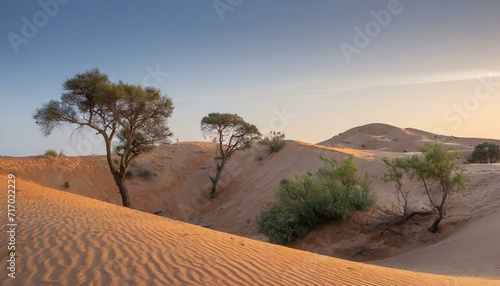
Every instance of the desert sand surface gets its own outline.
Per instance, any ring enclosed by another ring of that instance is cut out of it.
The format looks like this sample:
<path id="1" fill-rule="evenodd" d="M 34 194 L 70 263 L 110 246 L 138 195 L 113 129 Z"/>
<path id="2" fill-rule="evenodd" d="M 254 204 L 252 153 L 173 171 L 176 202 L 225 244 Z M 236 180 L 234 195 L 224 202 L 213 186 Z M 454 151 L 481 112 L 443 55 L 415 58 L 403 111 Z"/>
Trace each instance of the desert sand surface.
<path id="1" fill-rule="evenodd" d="M 127 182 L 134 210 L 122 208 L 120 197 L 103 156 L 65 157 L 36 156 L 19 158 L 0 156 L 0 176 L 15 173 L 19 186 L 19 214 L 23 221 L 19 233 L 24 234 L 19 252 L 20 261 L 26 260 L 26 272 L 19 273 L 20 281 L 32 282 L 41 281 L 47 285 L 60 285 L 55 280 L 77 279 L 83 283 L 96 280 L 98 285 L 141 285 L 155 280 L 160 285 L 188 283 L 197 284 L 202 280 L 209 284 L 289 284 L 404 285 L 499 285 L 498 280 L 474 280 L 456 276 L 500 278 L 500 248 L 494 244 L 500 240 L 497 221 L 500 207 L 500 164 L 464 164 L 465 173 L 472 179 L 468 189 L 450 197 L 450 208 L 438 234 L 431 234 L 426 230 L 434 217 L 418 217 L 396 226 L 381 226 L 375 210 L 359 213 L 347 222 L 322 227 L 287 247 L 269 245 L 265 236 L 259 233 L 256 218 L 264 204 L 274 199 L 274 190 L 283 178 L 292 178 L 301 172 L 314 171 L 323 165 L 320 156 L 342 160 L 349 155 L 355 156 L 361 172 L 368 172 L 374 176 L 372 187 L 380 206 L 394 201 L 390 186 L 380 179 L 385 169 L 381 157 L 406 156 L 418 151 L 422 145 L 434 141 L 456 148 L 464 159 L 469 157 L 475 145 L 488 141 L 500 144 L 498 140 L 437 135 L 410 128 L 403 129 L 384 124 L 370 124 L 351 129 L 319 144 L 289 140 L 280 152 L 271 155 L 263 145 L 257 144 L 250 149 L 237 152 L 226 167 L 218 186 L 219 196 L 211 200 L 208 196 L 210 182 L 208 177 L 214 170 L 215 147 L 211 142 L 185 142 L 159 147 L 139 157 L 132 167 L 132 176 Z M 449 276 L 436 276 L 384 268 L 340 260 L 333 257 Z M 243 249 L 235 245 L 235 241 L 253 246 Z"/>
<path id="2" fill-rule="evenodd" d="M 418 152 L 423 145 L 434 141 L 456 149 L 461 154 L 467 157 L 472 153 L 473 147 L 486 141 L 499 144 L 500 140 L 496 140 L 480 138 L 460 138 L 452 135 L 448 136 L 436 134 L 412 128 L 399 128 L 386 124 L 374 123 L 353 128 L 337 135 L 325 141 L 318 143 L 319 145 L 341 147 L 356 149 L 363 149 L 396 152 Z"/>
<path id="3" fill-rule="evenodd" d="M 500 220 L 500 211 L 497 207 L 497 212 L 475 220 L 452 235 L 432 245 L 424 247 L 393 257 L 382 260 L 371 262 L 374 264 L 419 271 L 446 274 L 457 274 L 457 270 L 461 269 L 460 275 L 471 275 L 491 277 L 500 277 L 500 248 L 498 242 L 500 235 L 500 228 L 496 226 Z"/>
<path id="4" fill-rule="evenodd" d="M 17 194 L 18 198 L 18 268 L 15 278 L 2 277 L 3 285 L 494 285 L 497 281 L 434 275 L 387 268 L 347 261 L 273 245 L 196 226 L 72 194 L 44 187 L 31 182 L 19 182 Z"/>

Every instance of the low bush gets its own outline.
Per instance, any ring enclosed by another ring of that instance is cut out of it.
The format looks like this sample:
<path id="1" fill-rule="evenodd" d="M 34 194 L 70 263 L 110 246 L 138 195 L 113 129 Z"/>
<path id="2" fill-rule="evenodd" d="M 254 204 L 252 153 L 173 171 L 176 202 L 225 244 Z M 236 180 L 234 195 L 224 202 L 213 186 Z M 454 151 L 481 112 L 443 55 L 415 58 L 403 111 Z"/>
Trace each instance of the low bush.
<path id="1" fill-rule="evenodd" d="M 137 172 L 137 175 L 145 180 L 147 180 L 151 179 L 154 175 L 154 174 L 149 168 L 145 167 L 140 167 Z"/>
<path id="2" fill-rule="evenodd" d="M 133 174 L 131 170 L 127 170 L 125 177 L 127 179 L 129 179 L 133 177 Z"/>
<path id="3" fill-rule="evenodd" d="M 321 168 L 315 173 L 307 173 L 296 177 L 292 180 L 286 179 L 282 180 L 278 188 L 275 192 L 276 201 L 266 204 L 257 219 L 261 232 L 267 235 L 272 243 L 282 244 L 296 240 L 322 224 L 337 220 L 347 220 L 355 210 L 363 210 L 374 203 L 374 198 L 370 191 L 370 181 L 367 175 L 363 179 L 357 175 L 357 166 L 352 156 L 340 163 L 332 159 L 322 159 L 325 163 L 325 167 Z"/>
<path id="4" fill-rule="evenodd" d="M 44 155 L 53 157 L 57 157 L 58 155 L 57 151 L 56 151 L 52 149 L 48 149 L 44 154 Z"/>
<path id="5" fill-rule="evenodd" d="M 134 177 L 135 176 L 137 176 L 145 180 L 150 180 L 153 176 L 157 176 L 156 175 L 149 167 L 142 165 L 141 165 L 136 162 L 131 162 L 130 167 L 127 171 L 125 177 L 126 179 L 130 179 Z"/>
<path id="6" fill-rule="evenodd" d="M 49 149 L 45 151 L 44 155 L 54 157 L 65 157 L 65 153 L 61 150 L 58 154 L 56 150 L 52 149 Z"/>
<path id="7" fill-rule="evenodd" d="M 281 150 L 285 143 L 284 138 L 285 140 L 285 134 L 280 132 L 272 131 L 271 131 L 268 136 L 267 136 L 258 142 L 261 144 L 266 145 L 269 147 L 270 153 L 276 153 Z"/>

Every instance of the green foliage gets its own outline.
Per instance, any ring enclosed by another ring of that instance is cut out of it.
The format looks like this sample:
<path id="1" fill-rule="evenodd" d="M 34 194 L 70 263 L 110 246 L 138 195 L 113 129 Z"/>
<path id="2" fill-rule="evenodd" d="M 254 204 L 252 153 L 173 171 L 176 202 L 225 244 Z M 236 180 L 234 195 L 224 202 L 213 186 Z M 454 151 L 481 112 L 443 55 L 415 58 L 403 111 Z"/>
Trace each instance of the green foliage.
<path id="1" fill-rule="evenodd" d="M 475 146 L 474 150 L 469 160 L 470 162 L 477 163 L 493 163 L 497 162 L 500 157 L 500 146 L 496 144 L 487 142 L 483 143 Z"/>
<path id="2" fill-rule="evenodd" d="M 172 133 L 167 125 L 167 121 L 174 109 L 171 99 L 161 94 L 160 90 L 152 87 L 144 87 L 121 82 L 113 83 L 98 68 L 76 75 L 63 83 L 64 91 L 59 100 L 51 100 L 35 110 L 33 117 L 44 135 L 48 136 L 57 127 L 68 123 L 78 128 L 90 128 L 104 139 L 108 165 L 122 197 L 123 206 L 132 207 L 124 181 L 129 164 L 140 154 L 149 150 L 154 146 L 168 143 Z M 115 153 L 120 156 L 119 166 L 113 165 L 112 156 L 112 149 L 114 143 Z"/>
<path id="3" fill-rule="evenodd" d="M 44 154 L 44 155 L 53 157 L 57 157 L 58 155 L 57 151 L 56 151 L 52 149 L 48 149 Z"/>
<path id="4" fill-rule="evenodd" d="M 293 241 L 301 237 L 319 225 L 336 220 L 347 220 L 354 211 L 365 209 L 374 203 L 374 198 L 370 191 L 370 181 L 368 176 L 361 178 L 357 176 L 357 166 L 352 156 L 340 163 L 332 159 L 321 158 L 326 164 L 315 173 L 308 173 L 298 176 L 293 180 L 284 179 L 280 183 L 279 187 L 275 192 L 276 201 L 268 203 L 262 211 L 257 220 L 261 232 L 267 235 L 272 243 L 282 244 Z"/>
<path id="5" fill-rule="evenodd" d="M 301 219 L 295 211 L 296 206 L 287 206 L 281 203 L 271 203 L 266 205 L 265 209 L 263 210 L 258 218 L 258 222 L 261 232 L 267 235 L 272 243 L 283 244 L 287 242 L 293 241 L 300 237 L 304 236 L 309 230 L 307 227 L 299 223 Z"/>
<path id="6" fill-rule="evenodd" d="M 157 175 L 148 167 L 143 165 L 139 164 L 135 161 L 130 164 L 130 167 L 125 174 L 125 178 L 128 179 L 133 178 L 131 177 L 137 176 L 145 180 L 149 180 L 155 176 Z"/>
<path id="7" fill-rule="evenodd" d="M 433 143 L 422 147 L 422 155 L 415 155 L 405 158 L 398 158 L 393 161 L 387 161 L 389 169 L 386 173 L 384 178 L 397 184 L 404 172 L 409 172 L 412 179 L 420 182 L 428 197 L 430 206 L 436 211 L 438 215 L 432 226 L 428 229 L 432 232 L 436 232 L 439 224 L 446 214 L 447 204 L 446 204 L 449 194 L 453 191 L 465 189 L 467 184 L 470 180 L 464 175 L 457 162 L 459 155 L 455 149 L 451 148 L 446 148 L 441 144 L 437 143 Z"/>
<path id="8" fill-rule="evenodd" d="M 464 177 L 463 172 L 458 165 L 457 160 L 459 156 L 458 152 L 452 148 L 446 148 L 441 144 L 433 143 L 422 147 L 422 156 L 415 155 L 409 159 L 410 166 L 422 180 L 422 182 L 429 181 L 434 181 L 438 182 L 443 191 L 449 191 L 455 189 L 465 189 L 468 180 Z"/>
<path id="9" fill-rule="evenodd" d="M 210 197 L 213 198 L 216 196 L 216 187 L 224 167 L 229 159 L 235 151 L 250 148 L 253 142 L 260 139 L 261 134 L 255 125 L 245 122 L 243 118 L 236 114 L 222 113 L 211 113 L 201 119 L 201 130 L 206 138 L 207 137 L 212 138 L 217 145 L 216 168 L 216 173 L 209 176 L 212 183 Z"/>
<path id="10" fill-rule="evenodd" d="M 137 172 L 138 176 L 146 180 L 147 180 L 151 179 L 154 175 L 154 174 L 149 168 L 145 167 L 141 167 Z"/>
<path id="11" fill-rule="evenodd" d="M 456 160 L 459 156 L 458 152 L 454 149 L 447 149 L 442 145 L 437 143 L 433 143 L 422 148 L 423 157 L 412 157 L 411 160 L 412 167 L 423 184 L 429 199 L 431 206 L 438 212 L 438 216 L 429 230 L 433 233 L 437 231 L 439 223 L 446 216 L 446 200 L 450 192 L 466 188 L 466 184 L 470 181 L 459 167 Z"/>
<path id="12" fill-rule="evenodd" d="M 411 171 L 410 160 L 407 158 L 394 158 L 390 159 L 383 156 L 382 160 L 386 165 L 387 169 L 384 173 L 383 178 L 385 182 L 394 184 L 395 188 L 394 194 L 397 201 L 397 206 L 393 205 L 392 209 L 388 208 L 383 211 L 388 215 L 400 217 L 401 220 L 405 220 L 410 214 L 414 196 L 411 186 L 407 181 L 411 175 Z"/>
<path id="13" fill-rule="evenodd" d="M 69 182 L 67 181 L 65 181 L 64 186 L 65 189 L 68 189 L 69 187 Z"/>
<path id="14" fill-rule="evenodd" d="M 126 175 L 125 173 L 125 178 L 128 179 L 132 178 L 133 176 L 133 174 L 131 170 L 127 170 Z"/>
<path id="15" fill-rule="evenodd" d="M 205 137 L 209 137 L 218 143 L 218 148 L 222 148 L 222 154 L 218 154 L 222 158 L 231 156 L 234 151 L 249 148 L 254 141 L 260 139 L 261 134 L 255 125 L 245 122 L 243 118 L 236 114 L 222 113 L 211 113 L 201 119 L 201 129 Z"/>
<path id="16" fill-rule="evenodd" d="M 44 154 L 45 155 L 53 157 L 64 157 L 65 155 L 63 151 L 61 150 L 58 154 L 56 150 L 52 149 L 48 149 Z"/>
<path id="17" fill-rule="evenodd" d="M 260 141 L 258 142 L 261 144 L 266 145 L 269 147 L 270 153 L 276 153 L 281 150 L 285 143 L 284 138 L 285 140 L 285 134 L 280 132 L 272 131 L 271 131 L 268 136 L 267 136 Z"/>

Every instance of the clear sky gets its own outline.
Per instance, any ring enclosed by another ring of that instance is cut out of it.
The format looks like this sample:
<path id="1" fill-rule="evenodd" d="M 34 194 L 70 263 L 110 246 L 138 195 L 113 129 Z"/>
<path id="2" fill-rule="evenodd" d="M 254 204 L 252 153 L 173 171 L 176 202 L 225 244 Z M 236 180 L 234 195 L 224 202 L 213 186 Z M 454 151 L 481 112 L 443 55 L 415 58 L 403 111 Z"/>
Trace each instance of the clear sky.
<path id="1" fill-rule="evenodd" d="M 72 133 L 71 127 L 59 130 L 44 138 L 32 118 L 33 111 L 49 100 L 60 98 L 63 82 L 76 74 L 97 67 L 115 81 L 157 86 L 174 101 L 175 109 L 169 124 L 174 134 L 173 141 L 205 141 L 200 131 L 200 119 L 211 111 L 237 113 L 265 133 L 271 129 L 286 132 L 287 138 L 317 143 L 355 126 L 376 122 L 458 136 L 500 138 L 500 1 L 413 1 L 409 0 L 345 1 L 280 1 L 222 0 L 208 1 L 56 0 L 22 1 L 6 0 L 0 2 L 0 155 L 21 156 L 42 154 L 50 148 L 72 155 L 103 154 L 102 143 L 89 132 Z"/>

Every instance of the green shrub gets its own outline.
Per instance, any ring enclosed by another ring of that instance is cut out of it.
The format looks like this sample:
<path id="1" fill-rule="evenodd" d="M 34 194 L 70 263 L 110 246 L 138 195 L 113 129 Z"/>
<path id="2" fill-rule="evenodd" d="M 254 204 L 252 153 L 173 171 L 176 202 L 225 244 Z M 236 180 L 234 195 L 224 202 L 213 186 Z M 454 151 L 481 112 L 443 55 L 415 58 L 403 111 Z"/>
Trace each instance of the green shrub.
<path id="1" fill-rule="evenodd" d="M 266 145 L 269 147 L 270 153 L 276 153 L 281 150 L 285 143 L 284 138 L 285 140 L 285 134 L 280 132 L 272 131 L 271 131 L 268 136 L 267 136 L 260 141 L 258 142 L 261 144 Z"/>
<path id="2" fill-rule="evenodd" d="M 371 182 L 369 177 L 367 176 L 366 175 L 365 179 L 358 188 L 354 189 L 350 196 L 351 204 L 355 210 L 363 210 L 371 206 L 375 203 L 375 198 L 373 194 L 372 194 L 370 190 L 370 186 Z"/>
<path id="3" fill-rule="evenodd" d="M 151 171 L 147 169 L 141 169 L 140 171 L 139 169 L 138 176 L 146 180 L 149 180 L 153 175 Z"/>
<path id="4" fill-rule="evenodd" d="M 43 154 L 45 155 L 53 157 L 57 157 L 58 155 L 58 153 L 53 149 L 49 149 Z"/>
<path id="5" fill-rule="evenodd" d="M 147 180 L 151 179 L 154 175 L 154 174 L 149 168 L 145 167 L 140 167 L 137 172 L 137 175 L 142 178 L 146 180 Z"/>
<path id="6" fill-rule="evenodd" d="M 337 220 L 347 220 L 355 210 L 363 210 L 374 203 L 374 198 L 370 191 L 370 181 L 368 176 L 361 178 L 357 176 L 357 166 L 352 156 L 340 163 L 332 159 L 322 159 L 325 163 L 325 167 L 321 168 L 315 173 L 307 173 L 296 177 L 292 180 L 285 179 L 281 181 L 278 188 L 275 192 L 276 201 L 266 204 L 257 219 L 261 232 L 267 235 L 272 243 L 282 244 L 296 240 L 303 236 L 318 226 L 322 224 Z"/>
<path id="7" fill-rule="evenodd" d="M 294 240 L 304 235 L 308 232 L 308 228 L 296 223 L 298 220 L 296 214 L 291 210 L 294 209 L 281 203 L 269 203 L 262 212 L 258 220 L 261 232 L 265 234 L 269 237 L 271 242 L 281 244 Z"/>
<path id="8" fill-rule="evenodd" d="M 476 145 L 470 158 L 469 161 L 473 163 L 493 163 L 497 162 L 500 156 L 500 146 L 496 144 L 487 142 L 477 145 Z"/>
<path id="9" fill-rule="evenodd" d="M 53 157 L 58 157 L 56 156 L 64 157 L 65 155 L 63 151 L 61 150 L 58 154 L 56 150 L 52 149 L 49 149 L 45 151 L 44 155 L 50 156 Z"/>
<path id="10" fill-rule="evenodd" d="M 64 188 L 66 189 L 69 188 L 69 183 L 67 180 L 64 184 Z"/>
<path id="11" fill-rule="evenodd" d="M 127 170 L 125 178 L 129 179 L 136 175 L 145 180 L 148 180 L 152 178 L 155 174 L 151 169 L 145 166 L 140 165 L 136 162 L 132 162 L 129 169 Z"/>
<path id="12" fill-rule="evenodd" d="M 429 229 L 433 234 L 438 230 L 438 226 L 442 219 L 446 216 L 447 210 L 447 199 L 451 192 L 465 189 L 470 180 L 459 166 L 457 160 L 459 154 L 454 148 L 447 148 L 442 144 L 434 142 L 422 147 L 422 156 L 416 155 L 409 157 L 407 163 L 415 178 L 421 182 L 424 188 L 432 208 L 438 215 Z"/>

